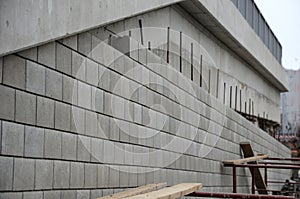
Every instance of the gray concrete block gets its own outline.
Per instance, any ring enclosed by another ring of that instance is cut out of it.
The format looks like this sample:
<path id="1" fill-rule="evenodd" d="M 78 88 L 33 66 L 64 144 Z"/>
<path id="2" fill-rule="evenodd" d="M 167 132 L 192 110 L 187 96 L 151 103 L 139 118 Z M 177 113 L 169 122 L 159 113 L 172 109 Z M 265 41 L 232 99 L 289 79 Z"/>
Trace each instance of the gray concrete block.
<path id="1" fill-rule="evenodd" d="M 83 32 L 85 33 L 78 34 L 78 52 L 79 52 L 87 56 L 90 55 L 91 55 L 92 45 L 92 35 L 88 32 Z"/>
<path id="2" fill-rule="evenodd" d="M 110 83 L 111 79 L 110 78 L 111 70 L 110 70 L 105 67 L 101 65 L 99 65 L 99 69 L 98 74 L 99 75 L 98 80 L 98 87 L 103 89 L 107 91 L 110 89 Z"/>
<path id="3" fill-rule="evenodd" d="M 68 162 L 55 161 L 54 164 L 54 175 L 53 184 L 53 188 L 58 189 L 69 188 L 70 184 L 70 163 Z"/>
<path id="4" fill-rule="evenodd" d="M 58 129 L 64 130 L 66 131 L 70 131 L 70 123 L 71 125 L 70 119 L 71 109 L 70 105 L 64 104 L 65 103 L 55 102 L 55 128 Z"/>
<path id="5" fill-rule="evenodd" d="M 15 108 L 15 90 L 4 86 L 0 85 L 0 102 L 1 100 L 0 107 L 0 118 L 4 119 L 13 120 L 14 120 Z"/>
<path id="6" fill-rule="evenodd" d="M 9 192 L 5 193 L 0 193 L 0 198 L 3 199 L 22 199 L 22 192 Z"/>
<path id="7" fill-rule="evenodd" d="M 84 166 L 84 187 L 87 188 L 96 188 L 97 186 L 97 165 L 95 164 L 85 163 Z"/>
<path id="8" fill-rule="evenodd" d="M 43 192 L 41 191 L 37 191 L 39 192 L 24 192 L 23 195 L 23 199 L 43 199 Z"/>
<path id="9" fill-rule="evenodd" d="M 34 188 L 34 164 L 35 164 L 34 160 L 30 159 L 15 159 L 14 162 L 14 173 L 13 190 L 33 190 Z"/>
<path id="10" fill-rule="evenodd" d="M 36 96 L 20 91 L 16 91 L 16 110 L 15 119 L 16 121 L 25 123 L 30 124 L 36 124 Z"/>
<path id="11" fill-rule="evenodd" d="M 90 197 L 90 190 L 77 190 L 77 199 L 89 199 Z"/>
<path id="12" fill-rule="evenodd" d="M 72 106 L 71 109 L 71 131 L 74 132 L 81 134 L 84 134 L 85 130 L 85 110 L 77 107 Z"/>
<path id="13" fill-rule="evenodd" d="M 38 62 L 52 68 L 55 68 L 55 49 L 56 43 L 54 42 L 52 42 L 38 47 Z"/>
<path id="14" fill-rule="evenodd" d="M 109 184 L 109 167 L 104 164 L 98 164 L 97 167 L 97 187 L 100 188 L 107 188 Z"/>
<path id="15" fill-rule="evenodd" d="M 13 158 L 9 157 L 0 157 L 0 191 L 3 191 L 12 190 L 13 176 Z"/>
<path id="16" fill-rule="evenodd" d="M 92 100 L 91 109 L 97 112 L 103 113 L 104 107 L 104 94 L 102 90 L 94 88 L 92 88 Z"/>
<path id="17" fill-rule="evenodd" d="M 64 133 L 62 135 L 62 159 L 75 160 L 76 160 L 77 142 L 77 136 L 72 134 Z"/>
<path id="18" fill-rule="evenodd" d="M 2 79 L 3 69 L 3 57 L 0 57 L 0 83 L 2 83 Z"/>
<path id="19" fill-rule="evenodd" d="M 103 196 L 103 194 L 102 190 L 91 190 L 91 199 L 98 198 Z"/>
<path id="20" fill-rule="evenodd" d="M 25 126 L 25 143 L 24 156 L 29 157 L 43 157 L 44 141 L 44 129 L 27 126 Z"/>
<path id="21" fill-rule="evenodd" d="M 97 115 L 98 121 L 98 137 L 104 138 L 108 139 L 109 137 L 109 117 L 106 116 L 101 114 L 99 114 Z"/>
<path id="22" fill-rule="evenodd" d="M 91 108 L 91 86 L 88 85 L 81 82 L 78 82 L 78 106 L 79 106 L 89 109 Z"/>
<path id="23" fill-rule="evenodd" d="M 48 189 L 52 189 L 53 183 L 53 171 L 54 165 L 53 161 L 49 160 L 36 160 L 35 171 L 35 189 L 37 190 L 42 189 L 46 190 Z"/>
<path id="24" fill-rule="evenodd" d="M 86 66 L 86 81 L 91 84 L 97 86 L 98 84 L 98 64 L 95 62 L 89 59 L 87 59 Z"/>
<path id="25" fill-rule="evenodd" d="M 75 199 L 76 197 L 76 190 L 65 190 L 61 191 L 61 199 Z"/>
<path id="26" fill-rule="evenodd" d="M 118 122 L 118 120 L 114 118 L 109 118 L 109 139 L 112 140 L 119 141 L 120 137 Z"/>
<path id="27" fill-rule="evenodd" d="M 70 180 L 70 188 L 83 188 L 84 186 L 84 165 L 83 163 L 71 162 Z"/>
<path id="28" fill-rule="evenodd" d="M 103 140 L 101 139 L 95 138 L 91 138 L 91 161 L 94 162 L 103 162 Z"/>
<path id="29" fill-rule="evenodd" d="M 45 141 L 44 156 L 47 158 L 53 158 L 60 159 L 61 157 L 61 140 L 62 136 L 61 133 L 56 131 L 52 130 L 45 129 Z"/>
<path id="30" fill-rule="evenodd" d="M 71 48 L 74 50 L 77 50 L 77 39 L 78 41 L 77 35 L 72 35 L 74 36 L 70 36 L 66 38 L 64 38 L 62 39 L 62 43 Z"/>
<path id="31" fill-rule="evenodd" d="M 109 187 L 119 187 L 120 182 L 119 167 L 120 166 L 115 165 L 110 167 L 109 168 Z"/>
<path id="32" fill-rule="evenodd" d="M 100 43 L 102 42 L 101 40 L 93 35 L 93 33 L 91 33 L 92 35 L 92 48 L 91 55 L 92 59 L 100 63 L 101 63 L 101 59 L 103 55 L 101 45 Z"/>
<path id="33" fill-rule="evenodd" d="M 54 126 L 54 101 L 47 98 L 39 97 L 38 95 L 37 100 L 37 120 L 36 124 L 39 126 L 41 126 L 53 128 Z"/>
<path id="34" fill-rule="evenodd" d="M 27 49 L 20 52 L 18 52 L 18 55 L 25 57 L 27 59 L 34 60 L 32 61 L 37 61 L 37 47 L 35 47 L 33 48 Z"/>
<path id="35" fill-rule="evenodd" d="M 72 76 L 78 79 L 85 81 L 86 77 L 86 58 L 76 52 L 72 51 Z"/>
<path id="36" fill-rule="evenodd" d="M 108 115 L 112 115 L 112 94 L 105 92 L 104 93 L 104 113 Z"/>
<path id="37" fill-rule="evenodd" d="M 58 43 L 56 45 L 56 68 L 57 70 L 70 75 L 72 74 L 71 68 L 72 68 L 71 64 L 72 60 L 72 53 L 71 49 L 68 48 Z"/>
<path id="38" fill-rule="evenodd" d="M 85 117 L 85 121 L 86 119 L 85 124 L 86 124 L 85 127 L 85 133 L 86 135 L 97 136 L 97 129 L 98 125 L 97 114 L 95 112 L 87 111 L 86 110 Z"/>
<path id="39" fill-rule="evenodd" d="M 89 161 L 91 160 L 90 147 L 90 138 L 82 136 L 78 136 L 77 143 L 77 160 L 84 161 Z"/>
<path id="40" fill-rule="evenodd" d="M 23 156 L 24 140 L 24 126 L 22 125 L 17 124 L 3 121 L 2 124 L 2 147 L 1 154 L 12 155 L 19 156 Z"/>
<path id="41" fill-rule="evenodd" d="M 104 153 L 103 151 L 104 157 L 103 159 L 104 163 L 110 163 L 108 164 L 114 163 L 114 142 L 108 140 L 104 140 L 103 143 L 103 147 Z"/>
<path id="42" fill-rule="evenodd" d="M 45 93 L 45 68 L 35 63 L 30 61 L 26 61 L 27 66 L 26 69 L 26 90 L 39 94 L 44 95 Z"/>
<path id="43" fill-rule="evenodd" d="M 60 193 L 64 191 L 44 191 L 44 199 L 55 199 L 53 198 L 58 199 L 62 198 L 61 197 L 61 194 L 63 193 Z"/>
<path id="44" fill-rule="evenodd" d="M 77 105 L 77 81 L 72 78 L 71 78 L 67 76 L 63 75 L 63 101 L 73 104 Z"/>
<path id="45" fill-rule="evenodd" d="M 46 96 L 57 99 L 61 100 L 62 98 L 62 74 L 59 73 L 48 69 L 46 69 Z"/>
<path id="46" fill-rule="evenodd" d="M 10 55 L 8 56 L 3 58 L 3 83 L 9 85 L 13 86 L 18 88 L 25 89 L 25 76 L 26 66 L 25 59 L 18 57 L 14 55 Z"/>

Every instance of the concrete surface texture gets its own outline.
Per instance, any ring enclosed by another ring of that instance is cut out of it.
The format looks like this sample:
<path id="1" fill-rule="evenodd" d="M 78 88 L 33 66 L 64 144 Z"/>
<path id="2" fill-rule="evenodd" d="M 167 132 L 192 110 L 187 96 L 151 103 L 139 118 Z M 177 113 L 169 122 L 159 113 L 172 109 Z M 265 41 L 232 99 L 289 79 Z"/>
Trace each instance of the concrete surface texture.
<path id="1" fill-rule="evenodd" d="M 239 142 L 250 141 L 256 153 L 264 153 L 277 157 L 289 157 L 290 150 L 238 114 L 234 109 L 242 108 L 235 101 L 236 87 L 244 92 L 242 100 L 248 101 L 250 95 L 256 104 L 254 114 L 258 114 L 262 106 L 271 119 L 278 120 L 279 89 L 255 71 L 237 54 L 224 45 L 203 27 L 184 14 L 183 10 L 177 6 L 171 6 L 116 22 L 106 12 L 102 13 L 111 24 L 46 43 L 40 44 L 24 51 L 18 51 L 16 46 L 11 46 L 17 53 L 0 57 L 0 136 L 0 198 L 94 198 L 149 183 L 166 182 L 171 185 L 183 182 L 201 182 L 204 186 L 203 191 L 232 191 L 232 169 L 223 167 L 221 161 L 227 159 L 237 159 L 241 157 Z M 249 170 L 238 169 L 238 192 L 249 193 L 251 186 Z M 289 171 L 269 171 L 268 175 L 271 180 L 282 180 L 289 177 Z M 124 44 L 115 46 L 113 36 L 123 37 Z M 166 5 L 161 1 L 150 1 L 157 6 Z M 63 30 L 59 35 L 53 33 L 53 38 L 64 36 Z M 200 79 L 200 61 L 202 53 L 202 75 Z M 104 1 L 109 5 L 118 1 Z M 39 38 L 41 43 L 50 39 Z M 137 6 L 144 1 L 134 1 Z M 117 50 L 121 45 L 123 54 Z M 53 13 L 58 11 L 53 7 Z"/>

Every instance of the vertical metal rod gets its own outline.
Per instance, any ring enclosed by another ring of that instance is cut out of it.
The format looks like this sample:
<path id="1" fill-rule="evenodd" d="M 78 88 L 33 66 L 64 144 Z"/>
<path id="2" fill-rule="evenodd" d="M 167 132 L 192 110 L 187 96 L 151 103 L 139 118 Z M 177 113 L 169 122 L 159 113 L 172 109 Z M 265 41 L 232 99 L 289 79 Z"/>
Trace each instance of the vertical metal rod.
<path id="1" fill-rule="evenodd" d="M 167 63 L 169 63 L 169 55 L 170 41 L 170 27 L 168 27 L 167 30 Z"/>
<path id="2" fill-rule="evenodd" d="M 226 83 L 224 81 L 224 87 L 223 100 L 223 104 L 227 103 L 226 102 Z"/>
<path id="3" fill-rule="evenodd" d="M 242 92 L 240 88 L 240 112 L 242 112 Z"/>
<path id="4" fill-rule="evenodd" d="M 201 53 L 200 60 L 200 87 L 202 87 L 202 66 L 203 58 Z"/>
<path id="5" fill-rule="evenodd" d="M 151 50 L 151 43 L 152 42 L 148 41 L 148 50 Z"/>
<path id="6" fill-rule="evenodd" d="M 211 81 L 211 70 L 209 69 L 208 83 L 208 93 L 210 93 Z"/>
<path id="7" fill-rule="evenodd" d="M 180 32 L 180 53 L 179 51 L 180 55 L 180 72 L 182 72 L 182 32 Z"/>
<path id="8" fill-rule="evenodd" d="M 141 40 L 141 44 L 144 45 L 143 38 L 143 32 L 142 21 L 143 20 L 139 19 L 139 23 L 140 33 Z"/>
<path id="9" fill-rule="evenodd" d="M 216 98 L 218 98 L 218 94 L 219 90 L 218 92 L 219 88 L 219 68 L 217 71 L 217 79 L 216 92 Z"/>
<path id="10" fill-rule="evenodd" d="M 252 172 L 252 194 L 255 194 L 255 168 L 251 168 Z"/>
<path id="11" fill-rule="evenodd" d="M 251 115 L 251 97 L 249 100 L 249 115 Z"/>
<path id="12" fill-rule="evenodd" d="M 193 43 L 191 43 L 191 79 L 193 82 Z"/>
<path id="13" fill-rule="evenodd" d="M 265 176 L 264 175 L 265 178 L 265 184 L 267 188 L 268 184 L 268 180 L 267 167 L 264 169 L 265 174 L 264 172 Z M 266 165 L 266 164 L 265 163 L 265 165 Z"/>
<path id="14" fill-rule="evenodd" d="M 237 178 L 236 173 L 236 167 L 233 163 L 233 193 L 237 193 L 237 186 L 236 188 L 237 185 L 236 176 Z"/>
<path id="15" fill-rule="evenodd" d="M 235 110 L 237 110 L 237 87 L 236 85 L 235 92 Z"/>
<path id="16" fill-rule="evenodd" d="M 232 86 L 230 86 L 230 108 L 232 108 Z"/>

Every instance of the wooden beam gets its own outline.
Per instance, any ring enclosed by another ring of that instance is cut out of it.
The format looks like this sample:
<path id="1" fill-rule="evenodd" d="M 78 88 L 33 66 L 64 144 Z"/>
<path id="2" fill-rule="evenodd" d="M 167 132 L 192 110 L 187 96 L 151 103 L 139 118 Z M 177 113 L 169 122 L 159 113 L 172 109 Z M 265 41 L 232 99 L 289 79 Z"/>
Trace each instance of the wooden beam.
<path id="1" fill-rule="evenodd" d="M 240 164 L 244 163 L 253 162 L 266 158 L 268 158 L 268 155 L 262 154 L 260 154 L 260 155 L 252 157 L 240 159 L 234 160 L 226 160 L 222 161 L 224 165 Z"/>
<path id="2" fill-rule="evenodd" d="M 174 199 L 179 198 L 194 192 L 202 188 L 202 184 L 200 183 L 181 183 L 183 184 L 179 184 L 166 188 L 151 192 L 126 198 L 127 199 Z"/>
<path id="3" fill-rule="evenodd" d="M 167 183 L 163 182 L 165 183 L 151 184 L 150 184 L 142 186 L 135 188 L 129 189 L 122 192 L 116 193 L 112 195 L 101 197 L 96 199 L 120 199 L 129 197 L 153 191 L 163 188 L 167 186 Z"/>

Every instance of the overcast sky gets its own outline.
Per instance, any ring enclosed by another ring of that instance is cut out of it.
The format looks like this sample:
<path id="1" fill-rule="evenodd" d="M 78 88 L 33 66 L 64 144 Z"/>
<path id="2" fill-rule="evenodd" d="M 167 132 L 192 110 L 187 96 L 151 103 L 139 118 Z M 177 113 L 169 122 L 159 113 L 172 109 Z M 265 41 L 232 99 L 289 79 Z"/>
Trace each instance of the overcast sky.
<path id="1" fill-rule="evenodd" d="M 296 70 L 300 68 L 300 0 L 255 0 L 256 3 L 266 20 L 281 44 L 283 49 L 282 65 L 288 69 L 294 69 Z"/>

